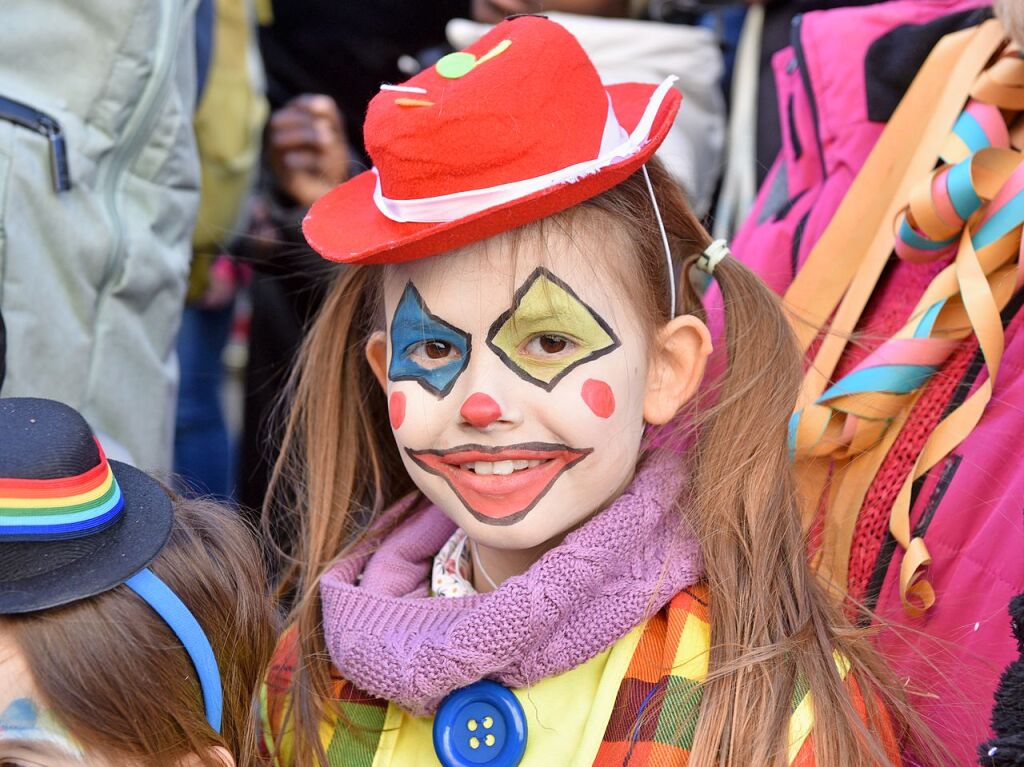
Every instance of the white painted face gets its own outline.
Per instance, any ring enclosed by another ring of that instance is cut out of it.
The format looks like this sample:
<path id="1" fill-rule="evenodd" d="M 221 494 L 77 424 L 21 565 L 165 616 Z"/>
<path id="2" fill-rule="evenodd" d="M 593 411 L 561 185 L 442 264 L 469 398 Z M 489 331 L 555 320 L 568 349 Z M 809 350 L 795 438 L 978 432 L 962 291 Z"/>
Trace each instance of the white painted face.
<path id="1" fill-rule="evenodd" d="M 602 258 L 630 256 L 628 246 L 595 259 L 596 249 L 614 247 L 608 239 L 546 227 L 546 242 L 526 237 L 513 258 L 506 240 L 486 241 L 446 255 L 388 268 L 383 291 L 387 324 L 387 385 L 392 427 L 406 467 L 418 487 L 476 542 L 493 548 L 522 549 L 539 546 L 567 531 L 619 496 L 634 475 L 644 428 L 644 401 L 649 345 L 624 286 L 612 279 L 600 264 Z"/>

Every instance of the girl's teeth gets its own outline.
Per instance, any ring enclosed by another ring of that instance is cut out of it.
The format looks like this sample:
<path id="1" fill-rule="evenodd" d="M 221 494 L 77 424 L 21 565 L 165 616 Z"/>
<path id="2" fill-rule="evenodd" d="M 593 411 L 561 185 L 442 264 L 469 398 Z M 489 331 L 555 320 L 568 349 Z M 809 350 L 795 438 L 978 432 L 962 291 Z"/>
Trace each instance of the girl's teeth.
<path id="1" fill-rule="evenodd" d="M 515 459 L 517 460 L 509 460 L 493 462 L 480 461 L 461 464 L 460 469 L 467 471 L 472 471 L 479 475 L 507 475 L 517 471 L 534 468 L 544 462 L 538 459 L 534 460 Z"/>

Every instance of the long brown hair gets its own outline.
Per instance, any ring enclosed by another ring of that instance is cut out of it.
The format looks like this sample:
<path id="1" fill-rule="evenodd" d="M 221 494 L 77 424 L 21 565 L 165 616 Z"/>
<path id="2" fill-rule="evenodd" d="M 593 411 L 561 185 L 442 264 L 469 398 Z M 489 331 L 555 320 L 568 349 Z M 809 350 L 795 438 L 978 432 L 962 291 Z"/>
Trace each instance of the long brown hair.
<path id="1" fill-rule="evenodd" d="M 808 567 L 787 443 L 787 426 L 801 379 L 800 356 L 778 300 L 753 273 L 733 259 L 725 259 L 714 271 L 725 317 L 725 371 L 685 408 L 675 422 L 696 436 L 680 461 L 693 480 L 676 505 L 697 532 L 706 564 L 704 577 L 711 594 L 711 652 L 690 764 L 787 765 L 788 722 L 797 680 L 811 690 L 815 714 L 814 744 L 817 764 L 834 767 L 866 767 L 891 763 L 884 740 L 887 708 L 897 737 L 914 740 L 924 729 L 863 633 L 855 630 L 820 589 Z M 402 468 L 387 423 L 385 399 L 362 356 L 367 333 L 381 324 L 379 271 L 353 267 L 336 284 L 301 353 L 283 451 L 277 465 L 266 512 L 278 514 L 275 497 L 294 503 L 299 548 L 282 586 L 297 595 L 291 618 L 298 631 L 300 657 L 292 684 L 290 727 L 301 763 L 327 765 L 316 729 L 325 716 L 338 716 L 329 699 L 330 660 L 324 649 L 317 584 L 320 576 L 347 546 L 366 538 L 370 520 L 413 487 Z M 634 252 L 600 258 L 612 279 L 626 286 L 653 339 L 655 330 L 670 319 L 668 272 L 660 233 L 642 171 L 613 189 L 577 207 L 512 233 L 550 225 L 573 228 L 577 216 L 589 227 L 605 226 L 624 234 Z M 693 264 L 710 239 L 674 183 L 656 160 L 647 165 L 681 280 L 677 311 L 704 316 Z M 844 659 L 864 696 L 866 715 L 861 717 L 837 668 L 837 657 Z"/>
<path id="2" fill-rule="evenodd" d="M 0 630 L 9 635 L 24 657 L 38 689 L 50 709 L 88 753 L 147 767 L 163 767 L 193 753 L 208 767 L 223 767 L 210 753 L 214 747 L 224 747 L 241 767 L 251 767 L 261 763 L 257 757 L 254 699 L 276 638 L 276 622 L 256 541 L 233 512 L 210 502 L 177 500 L 173 527 L 168 543 L 149 568 L 174 591 L 194 615 L 210 641 L 219 666 L 223 692 L 222 733 L 219 737 L 207 723 L 202 694 L 189 657 L 166 623 L 149 606 L 125 586 L 60 607 L 22 615 L 0 616 Z"/>

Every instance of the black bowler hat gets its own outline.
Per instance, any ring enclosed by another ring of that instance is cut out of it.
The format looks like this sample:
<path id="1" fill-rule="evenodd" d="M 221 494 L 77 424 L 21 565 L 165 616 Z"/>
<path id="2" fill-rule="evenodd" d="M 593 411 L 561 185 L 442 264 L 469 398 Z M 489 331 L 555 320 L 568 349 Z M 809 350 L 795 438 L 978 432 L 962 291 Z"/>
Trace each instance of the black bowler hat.
<path id="1" fill-rule="evenodd" d="M 107 591 L 122 583 L 147 566 L 163 548 L 171 532 L 173 512 L 171 499 L 155 479 L 126 464 L 107 460 L 89 425 L 77 411 L 62 403 L 38 398 L 0 398 L 0 614 L 22 613 L 54 607 Z"/>

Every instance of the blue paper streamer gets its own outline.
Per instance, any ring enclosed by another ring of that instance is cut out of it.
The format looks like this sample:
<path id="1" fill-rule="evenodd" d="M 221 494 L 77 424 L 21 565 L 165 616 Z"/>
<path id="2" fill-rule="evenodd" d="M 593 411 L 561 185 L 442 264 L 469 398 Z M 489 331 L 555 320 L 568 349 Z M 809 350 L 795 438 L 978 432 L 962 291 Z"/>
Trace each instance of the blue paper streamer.
<path id="1" fill-rule="evenodd" d="M 1024 223 L 1024 191 L 1021 191 L 1009 200 L 984 223 L 972 237 L 972 243 L 975 249 L 979 250 L 993 243 L 1011 231 Z"/>
<path id="2" fill-rule="evenodd" d="M 991 146 L 991 144 L 986 133 L 975 117 L 971 113 L 963 111 L 954 126 L 954 132 L 967 146 L 972 153 L 982 150 Z"/>
<path id="3" fill-rule="evenodd" d="M 982 202 L 974 190 L 970 174 L 972 157 L 970 157 L 951 167 L 946 176 L 947 190 L 952 204 L 958 216 L 965 221 L 981 206 Z"/>
<path id="4" fill-rule="evenodd" d="M 935 371 L 936 367 L 928 365 L 881 365 L 851 372 L 832 386 L 817 400 L 820 404 L 838 397 L 867 392 L 884 392 L 900 394 L 913 391 L 925 383 Z"/>

